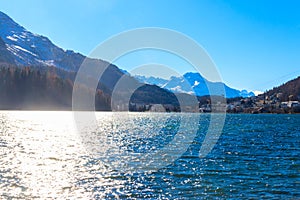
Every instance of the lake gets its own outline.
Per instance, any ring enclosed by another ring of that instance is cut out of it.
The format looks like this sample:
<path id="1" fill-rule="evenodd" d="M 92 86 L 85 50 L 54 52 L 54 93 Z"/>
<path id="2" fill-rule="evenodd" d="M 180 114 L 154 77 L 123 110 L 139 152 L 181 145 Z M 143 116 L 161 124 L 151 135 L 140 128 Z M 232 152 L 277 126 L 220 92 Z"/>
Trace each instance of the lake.
<path id="1" fill-rule="evenodd" d="M 79 199 L 114 199 L 118 198 L 135 199 L 144 198 L 159 199 L 245 198 L 300 199 L 300 115 L 252 115 L 244 114 L 226 115 L 225 123 L 222 131 L 215 140 L 215 144 L 210 152 L 203 157 L 199 157 L 199 152 L 207 134 L 211 117 L 209 114 L 189 114 L 139 113 L 118 113 L 100 112 L 96 113 L 97 127 L 93 128 L 86 127 L 83 132 L 78 132 L 72 112 L 36 111 L 0 111 L 0 199 L 7 199 L 19 198 L 24 199 L 40 198 Z M 162 153 L 161 162 L 146 154 L 150 152 L 163 152 L 164 147 L 170 144 L 174 147 Z M 191 126 L 193 119 L 197 119 L 197 128 Z M 143 171 L 135 171 L 134 166 L 142 166 Z M 147 171 L 148 163 L 153 163 L 151 170 Z M 137 156 L 134 162 L 128 155 Z M 180 138 L 176 140 L 176 135 L 181 134 Z M 129 165 L 133 168 L 125 168 Z"/>

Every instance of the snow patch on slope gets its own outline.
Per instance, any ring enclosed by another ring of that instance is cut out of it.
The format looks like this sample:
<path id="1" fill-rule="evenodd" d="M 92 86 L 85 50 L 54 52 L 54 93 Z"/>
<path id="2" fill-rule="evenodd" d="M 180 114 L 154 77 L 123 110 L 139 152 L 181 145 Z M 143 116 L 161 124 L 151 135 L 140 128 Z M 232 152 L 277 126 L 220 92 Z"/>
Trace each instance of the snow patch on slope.
<path id="1" fill-rule="evenodd" d="M 13 41 L 18 41 L 18 39 L 11 36 L 7 36 L 6 38 Z"/>
<path id="2" fill-rule="evenodd" d="M 36 57 L 38 56 L 30 51 L 28 51 L 28 50 L 16 45 L 12 45 L 13 47 L 19 50 L 23 51 L 32 55 Z"/>
<path id="3" fill-rule="evenodd" d="M 193 87 L 194 85 L 194 87 L 200 84 L 200 82 L 196 80 L 194 83 Z"/>

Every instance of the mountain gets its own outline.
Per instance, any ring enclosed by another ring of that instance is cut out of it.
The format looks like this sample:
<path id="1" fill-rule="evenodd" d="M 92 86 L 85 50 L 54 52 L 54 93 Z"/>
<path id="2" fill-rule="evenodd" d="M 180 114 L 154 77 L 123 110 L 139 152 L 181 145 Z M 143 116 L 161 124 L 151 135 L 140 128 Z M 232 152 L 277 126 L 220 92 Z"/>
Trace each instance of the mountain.
<path id="1" fill-rule="evenodd" d="M 161 78 L 151 76 L 149 77 L 144 76 L 140 75 L 136 75 L 133 77 L 139 81 L 139 82 L 149 84 L 156 85 L 160 87 L 163 87 L 168 81 L 168 80 Z"/>
<path id="2" fill-rule="evenodd" d="M 274 98 L 278 98 L 281 101 L 290 101 L 288 100 L 295 101 L 300 101 L 300 76 L 283 84 L 268 91 L 263 94 L 259 95 L 259 97 L 267 97 L 270 99 Z"/>
<path id="3" fill-rule="evenodd" d="M 30 32 L 15 22 L 8 16 L 2 12 L 0 12 L 0 52 L 5 51 L 5 56 L 4 60 L 8 63 L 13 63 L 19 66 L 35 66 L 41 68 L 43 68 L 51 66 L 61 70 L 77 72 L 82 63 L 86 58 L 91 65 L 100 66 L 109 66 L 105 73 L 107 75 L 100 81 L 108 87 L 108 88 L 113 89 L 114 85 L 120 77 L 124 75 L 123 71 L 116 66 L 99 59 L 91 59 L 79 53 L 76 53 L 71 50 L 64 50 L 54 44 L 46 37 L 36 34 Z"/>
<path id="4" fill-rule="evenodd" d="M 26 95 L 33 95 L 32 90 L 28 89 L 34 87 L 27 84 L 26 88 L 22 87 L 23 82 L 28 82 L 42 85 L 41 80 L 49 82 L 55 80 L 53 85 L 59 87 L 64 85 L 66 80 L 72 83 L 67 83 L 73 85 L 75 76 L 79 68 L 84 61 L 91 67 L 96 66 L 105 69 L 98 86 L 99 98 L 96 97 L 96 105 L 110 98 L 119 80 L 126 79 L 128 86 L 124 87 L 122 91 L 117 94 L 121 102 L 126 93 L 133 92 L 134 97 L 130 99 L 130 103 L 141 102 L 145 104 L 170 104 L 178 105 L 178 102 L 174 94 L 167 90 L 151 85 L 145 86 L 132 77 L 125 71 L 120 69 L 116 66 L 100 59 L 95 59 L 89 58 L 79 53 L 69 50 L 65 50 L 55 45 L 46 37 L 32 33 L 14 21 L 8 16 L 0 11 L 0 67 L 3 77 L 7 76 L 12 81 L 10 85 L 5 81 L 0 83 L 0 98 L 5 98 L 9 105 L 8 108 L 10 109 L 14 107 L 21 109 L 23 104 L 14 99 L 18 99 L 26 101 L 26 107 L 31 107 L 29 99 Z M 50 93 L 46 93 L 41 91 L 35 91 L 42 95 L 46 95 L 45 99 L 51 99 L 54 108 L 60 102 L 65 102 L 64 105 L 71 105 L 70 98 L 59 101 L 54 101 L 56 95 L 64 95 L 54 91 L 53 87 Z M 17 91 L 21 91 L 20 87 L 26 90 L 15 95 L 4 95 L 3 90 L 7 93 Z M 63 92 L 63 89 L 57 87 L 57 91 Z M 27 74 L 41 74 L 36 76 L 30 76 Z M 43 87 L 37 87 L 36 90 L 43 90 Z M 29 67 L 28 71 L 24 71 L 25 67 Z M 11 77 L 7 71 L 14 75 Z M 31 79 L 38 78 L 36 82 Z M 24 77 L 19 80 L 18 76 Z M 138 88 L 136 91 L 132 88 Z M 93 92 L 87 92 L 88 95 Z M 164 98 L 169 96 L 169 99 Z"/>
<path id="5" fill-rule="evenodd" d="M 58 69 L 74 72 L 78 70 L 84 60 L 88 59 L 91 65 L 103 66 L 103 67 L 109 64 L 108 68 L 100 81 L 104 85 L 111 90 L 112 90 L 119 79 L 124 75 L 129 76 L 128 72 L 120 69 L 116 66 L 99 59 L 90 59 L 85 56 L 70 50 L 64 50 L 54 44 L 46 37 L 32 33 L 12 20 L 11 18 L 2 12 L 0 12 L 0 61 L 3 60 L 10 64 L 15 64 L 18 66 L 30 66 L 47 67 L 52 66 Z M 140 82 L 159 86 L 174 92 L 192 93 L 193 89 L 198 96 L 209 95 L 209 93 L 205 83 L 214 86 L 211 88 L 218 88 L 224 86 L 227 97 L 234 97 L 241 96 L 245 97 L 253 95 L 253 94 L 246 91 L 239 91 L 231 88 L 221 83 L 213 83 L 205 80 L 200 74 L 194 73 L 188 73 L 183 76 L 188 82 L 183 81 L 182 78 L 172 76 L 170 80 L 165 80 L 160 78 L 148 77 L 134 77 L 140 81 Z M 215 91 L 212 95 L 219 94 L 219 91 Z M 131 81 L 134 82 L 133 77 Z"/>
<path id="6" fill-rule="evenodd" d="M 13 56 L 7 49 L 6 45 L 2 39 L 0 37 L 0 63 L 15 64 L 15 62 Z"/>
<path id="7" fill-rule="evenodd" d="M 137 80 L 143 83 L 151 84 L 156 85 L 169 90 L 173 92 L 180 93 L 186 93 L 191 94 L 195 93 L 197 96 L 218 95 L 222 95 L 222 87 L 224 87 L 226 98 L 243 97 L 248 97 L 255 96 L 253 92 L 249 92 L 245 90 L 240 91 L 229 87 L 225 84 L 220 82 L 212 82 L 205 79 L 202 75 L 198 73 L 189 72 L 180 77 L 173 76 L 169 79 L 165 79 L 154 77 L 147 77 L 139 75 L 134 76 Z M 211 89 L 210 93 L 208 88 Z"/>
<path id="8" fill-rule="evenodd" d="M 232 113 L 251 113 L 255 114 L 264 113 L 289 114 L 296 113 L 300 113 L 300 75 L 298 77 L 270 90 L 251 98 L 243 98 L 239 97 L 237 98 L 227 99 L 228 106 L 227 107 L 227 112 Z"/>
<path id="9" fill-rule="evenodd" d="M 26 30 L 26 29 L 15 22 L 8 16 L 2 12 L 0 12 L 0 36 L 6 45 L 7 49 L 13 56 L 15 64 L 19 66 L 54 66 L 62 69 L 71 70 L 77 70 L 80 65 L 85 58 L 82 54 L 75 53 L 72 51 L 66 51 L 60 48 L 55 45 L 46 37 L 40 35 L 34 34 Z"/>

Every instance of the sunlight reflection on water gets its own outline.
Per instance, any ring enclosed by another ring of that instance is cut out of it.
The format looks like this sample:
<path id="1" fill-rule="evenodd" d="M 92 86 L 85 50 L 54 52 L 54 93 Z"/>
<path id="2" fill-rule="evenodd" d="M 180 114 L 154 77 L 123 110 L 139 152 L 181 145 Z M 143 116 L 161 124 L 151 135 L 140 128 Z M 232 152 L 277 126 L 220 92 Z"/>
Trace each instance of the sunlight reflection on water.
<path id="1" fill-rule="evenodd" d="M 109 112 L 103 112 L 97 113 L 97 118 L 100 124 L 97 130 L 91 130 L 86 127 L 87 131 L 95 133 L 96 138 L 91 138 L 94 134 L 87 134 L 87 138 L 78 135 L 72 112 L 36 111 L 9 111 L 0 113 L 1 127 L 1 143 L 6 148 L 1 148 L 1 172 L 0 192 L 4 198 L 42 198 L 46 197 L 53 198 L 67 198 L 72 197 L 81 198 L 85 198 L 109 196 L 116 198 L 121 194 L 120 189 L 128 181 L 117 178 L 124 176 L 110 168 L 112 159 L 107 159 L 107 152 L 110 153 L 114 149 L 128 150 L 133 151 L 134 146 L 126 145 L 132 142 L 139 146 L 137 139 L 156 137 L 165 122 L 162 117 L 159 123 L 157 119 L 133 114 L 132 121 L 124 121 L 124 117 L 117 117 Z M 100 152 L 99 159 L 92 157 L 89 151 L 90 147 L 95 148 Z M 92 142 L 88 147 L 82 143 L 85 138 L 88 142 Z M 105 189 L 94 191 L 97 186 Z M 106 145 L 99 145 L 99 140 L 104 142 L 102 143 Z"/>
<path id="2" fill-rule="evenodd" d="M 90 194 L 81 194 L 73 184 L 79 176 L 83 177 L 84 173 L 78 171 L 85 161 L 81 157 L 86 155 L 85 148 L 81 145 L 81 141 L 76 132 L 76 128 L 74 123 L 72 112 L 41 112 L 16 111 L 14 112 L 1 112 L 0 118 L 1 122 L 1 135 L 2 143 L 5 141 L 6 148 L 1 148 L 1 170 L 7 172 L 1 175 L 0 189 L 3 196 L 10 197 L 22 197 L 26 198 L 39 197 L 49 197 L 53 198 L 59 196 L 63 198 L 65 194 L 68 196 L 74 192 L 74 196 L 82 195 L 86 196 Z"/>
<path id="3" fill-rule="evenodd" d="M 188 150 L 176 161 L 154 173 L 132 174 L 121 173 L 113 169 L 106 160 L 111 147 L 118 147 L 120 151 L 145 152 L 161 148 L 172 139 L 177 130 L 178 114 L 163 114 L 151 115 L 136 113 L 131 113 L 131 121 L 122 121 L 122 114 L 101 112 L 96 114 L 99 121 L 99 126 L 97 130 L 86 130 L 100 133 L 95 135 L 106 139 L 95 144 L 104 143 L 98 157 L 92 156 L 82 138 L 77 132 L 72 112 L 16 111 L 0 111 L 0 199 L 12 199 L 16 198 L 27 199 L 37 198 L 42 199 L 50 198 L 67 199 L 148 198 L 152 199 L 213 198 L 258 198 L 262 197 L 287 199 L 300 197 L 299 185 L 300 159 L 300 115 L 228 115 L 222 135 L 212 152 L 206 158 L 199 158 L 199 150 L 208 127 L 209 115 L 202 115 L 198 133 Z M 171 117 L 169 121 L 165 121 L 167 116 Z M 165 134 L 160 134 L 159 130 L 163 130 Z"/>

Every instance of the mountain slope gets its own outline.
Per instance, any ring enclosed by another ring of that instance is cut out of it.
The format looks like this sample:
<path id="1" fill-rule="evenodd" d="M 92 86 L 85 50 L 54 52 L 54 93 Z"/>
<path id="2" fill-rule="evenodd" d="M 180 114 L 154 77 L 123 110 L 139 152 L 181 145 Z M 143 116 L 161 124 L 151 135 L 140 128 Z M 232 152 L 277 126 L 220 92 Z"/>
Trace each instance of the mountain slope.
<path id="1" fill-rule="evenodd" d="M 266 96 L 270 97 L 275 96 L 279 96 L 281 101 L 297 100 L 300 101 L 300 76 L 283 84 L 281 86 L 275 87 L 272 89 L 263 94 L 259 95 L 261 97 Z"/>
<path id="2" fill-rule="evenodd" d="M 72 99 L 73 81 L 71 80 L 74 75 L 69 72 L 59 72 L 65 74 L 63 79 L 55 73 L 52 68 L 49 68 L 47 72 L 42 72 L 34 67 L 24 67 L 21 69 L 17 67 L 9 66 L 11 67 L 4 67 L 0 68 L 0 109 L 18 109 L 25 110 L 29 109 L 34 110 L 38 109 L 57 110 L 72 110 Z M 110 110 L 110 96 L 107 89 L 100 86 L 96 93 L 97 103 L 95 109 L 98 110 Z M 83 91 L 88 94 L 91 92 L 88 88 L 81 86 Z"/>
<path id="3" fill-rule="evenodd" d="M 13 56 L 14 61 L 16 65 L 23 66 L 52 66 L 69 71 L 77 71 L 80 66 L 86 57 L 87 56 L 82 55 L 71 50 L 66 50 L 66 51 L 52 43 L 48 38 L 37 34 L 32 33 L 21 26 L 14 21 L 8 16 L 2 12 L 0 12 L 0 36 L 5 44 L 7 49 Z M 100 59 L 90 59 L 99 62 L 94 64 L 108 64 Z"/>
<path id="4" fill-rule="evenodd" d="M 0 68 L 4 69 L 4 71 L 11 71 L 20 76 L 25 73 L 22 71 L 16 71 L 18 68 L 22 70 L 28 66 L 30 66 L 30 73 L 40 73 L 46 75 L 45 81 L 48 81 L 48 74 L 59 79 L 59 82 L 63 82 L 68 79 L 73 83 L 76 73 L 83 62 L 88 63 L 87 67 L 92 67 L 96 66 L 104 69 L 104 67 L 108 66 L 104 72 L 99 82 L 98 88 L 100 93 L 104 93 L 106 98 L 112 95 L 116 85 L 120 79 L 125 77 L 129 86 L 125 86 L 123 91 L 121 91 L 122 94 L 132 92 L 132 88 L 139 88 L 134 93 L 134 98 L 132 98 L 131 102 L 141 102 L 145 104 L 153 103 L 157 104 L 174 103 L 174 105 L 178 105 L 176 97 L 171 92 L 152 85 L 147 85 L 144 87 L 135 79 L 116 66 L 100 59 L 92 59 L 78 53 L 68 50 L 64 50 L 55 45 L 46 37 L 29 32 L 26 29 L 15 22 L 8 16 L 2 12 L 0 12 Z M 21 98 L 11 99 L 12 95 L 4 96 L 12 89 L 11 93 L 15 93 L 21 85 L 29 79 L 33 79 L 35 77 L 28 77 L 26 75 L 24 79 L 14 79 L 17 83 L 11 83 L 12 85 L 16 85 L 17 89 L 13 89 L 11 85 L 7 85 L 6 82 L 1 83 L 0 99 L 6 98 L 7 102 L 15 102 L 15 100 L 21 99 L 24 97 L 16 95 Z M 104 101 L 100 94 L 100 99 L 96 97 L 96 105 Z M 32 97 L 34 90 L 30 90 L 28 95 Z M 28 81 L 34 84 L 43 84 L 40 82 Z M 58 88 L 55 88 L 59 91 L 56 95 L 60 96 L 59 92 L 64 92 Z M 40 91 L 36 91 L 44 95 L 49 95 Z M 8 73 L 4 73 L 3 77 L 8 76 Z M 50 101 L 54 104 L 60 102 L 54 101 Z M 19 105 L 16 101 L 16 103 L 10 106 Z M 29 88 L 36 87 L 33 85 L 29 86 Z M 163 97 L 171 97 L 167 100 Z M 52 99 L 51 93 L 49 97 Z M 104 109 L 108 109 L 106 105 Z M 33 104 L 37 101 L 32 101 Z M 5 94 L 1 92 L 6 91 Z M 35 98 L 29 98 L 33 100 Z M 35 76 L 36 78 L 40 76 Z"/>
<path id="5" fill-rule="evenodd" d="M 221 96 L 226 95 L 227 98 L 240 97 L 247 97 L 254 96 L 254 92 L 248 92 L 245 90 L 240 91 L 229 87 L 225 84 L 220 82 L 211 82 L 207 80 L 198 73 L 189 72 L 180 77 L 172 76 L 169 80 L 160 78 L 152 77 L 147 77 L 138 75 L 134 77 L 141 82 L 156 85 L 169 90 L 173 92 L 193 94 L 194 92 L 198 96 L 215 95 L 219 95 Z M 225 94 L 222 93 L 222 87 L 225 91 Z M 208 88 L 212 89 L 210 92 Z"/>
<path id="6" fill-rule="evenodd" d="M 64 66 L 59 65 L 58 62 L 63 59 L 65 51 L 62 49 L 56 46 L 46 37 L 31 33 L 21 26 L 15 22 L 9 17 L 5 13 L 0 12 L 0 36 L 6 44 L 9 51 L 14 55 L 16 65 L 53 65 L 64 68 Z"/>
<path id="7" fill-rule="evenodd" d="M 121 70 L 116 66 L 99 59 L 91 59 L 78 53 L 68 50 L 65 51 L 54 44 L 46 37 L 32 33 L 27 30 L 15 22 L 8 16 L 0 11 L 0 36 L 5 44 L 6 50 L 0 40 L 1 54 L 0 60 L 2 56 L 6 62 L 20 66 L 35 66 L 44 67 L 53 66 L 59 69 L 76 72 L 79 68 L 84 60 L 88 59 L 91 65 L 101 66 L 105 66 L 109 65 L 100 82 L 112 91 L 117 82 L 125 73 L 126 77 L 128 74 Z M 226 85 L 221 83 L 213 83 L 205 80 L 200 74 L 194 73 L 188 73 L 183 76 L 188 81 L 187 82 L 177 77 L 172 77 L 171 80 L 167 80 L 151 77 L 147 79 L 140 77 L 135 77 L 143 83 L 157 85 L 173 92 L 193 93 L 193 90 L 199 96 L 209 95 L 206 83 L 215 90 L 210 94 L 214 95 L 219 94 L 218 88 L 225 86 L 226 96 L 230 97 L 244 96 L 243 97 L 254 95 L 253 94 L 232 89 Z M 132 82 L 136 81 L 132 78 Z"/>
<path id="8" fill-rule="evenodd" d="M 6 57 L 4 60 L 8 63 L 15 64 L 20 67 L 25 66 L 35 66 L 41 68 L 43 68 L 51 66 L 66 71 L 77 72 L 84 60 L 90 63 L 91 67 L 96 66 L 104 67 L 108 66 L 100 82 L 110 89 L 112 90 L 117 81 L 125 74 L 116 66 L 100 59 L 92 59 L 70 50 L 64 50 L 55 45 L 47 38 L 30 32 L 15 22 L 8 16 L 2 12 L 0 12 L 0 36 L 5 44 L 1 44 L 0 40 L 0 45 L 5 53 Z"/>
<path id="9" fill-rule="evenodd" d="M 15 64 L 15 62 L 12 54 L 8 51 L 4 42 L 0 37 L 0 63 Z"/>

